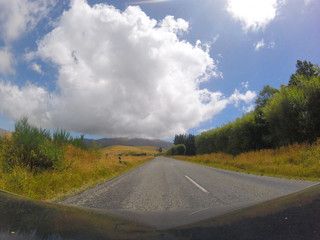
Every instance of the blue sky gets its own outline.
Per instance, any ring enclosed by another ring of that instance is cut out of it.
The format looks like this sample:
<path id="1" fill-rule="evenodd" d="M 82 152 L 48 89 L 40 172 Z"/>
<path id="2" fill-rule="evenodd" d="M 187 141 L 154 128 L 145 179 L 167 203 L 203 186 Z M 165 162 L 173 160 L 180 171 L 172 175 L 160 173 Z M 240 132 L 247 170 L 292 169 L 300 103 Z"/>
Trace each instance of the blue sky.
<path id="1" fill-rule="evenodd" d="M 0 1 L 0 127 L 13 131 L 13 123 L 23 115 L 28 115 L 32 124 L 50 129 L 63 128 L 75 133 L 82 133 L 94 137 L 142 137 L 172 139 L 175 134 L 187 132 L 197 134 L 204 130 L 214 128 L 235 119 L 253 108 L 255 97 L 266 84 L 277 88 L 287 83 L 290 76 L 294 72 L 297 59 L 320 63 L 320 2 L 316 0 L 166 0 L 125 1 L 120 0 L 100 1 L 89 0 L 59 1 L 55 0 L 39 1 L 22 0 Z"/>

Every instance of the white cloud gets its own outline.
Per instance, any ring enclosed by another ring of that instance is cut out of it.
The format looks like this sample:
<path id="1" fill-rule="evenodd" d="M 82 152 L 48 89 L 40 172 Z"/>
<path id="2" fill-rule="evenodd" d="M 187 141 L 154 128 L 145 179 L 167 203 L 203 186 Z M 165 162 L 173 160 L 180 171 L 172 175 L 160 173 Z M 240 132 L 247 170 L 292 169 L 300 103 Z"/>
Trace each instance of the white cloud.
<path id="1" fill-rule="evenodd" d="M 239 90 L 236 89 L 233 94 L 229 97 L 229 102 L 230 104 L 234 104 L 237 108 L 238 107 L 240 102 L 242 101 L 247 104 L 251 104 L 256 97 L 256 93 L 252 91 L 248 90 L 245 94 L 240 93 Z"/>
<path id="2" fill-rule="evenodd" d="M 210 130 L 214 129 L 213 126 L 212 128 L 200 129 L 197 130 L 197 134 L 202 134 L 200 133 L 206 132 Z"/>
<path id="3" fill-rule="evenodd" d="M 14 56 L 8 49 L 11 48 L 12 41 L 16 40 L 22 35 L 26 32 L 32 30 L 36 26 L 40 19 L 47 15 L 51 6 L 54 5 L 56 0 L 45 0 L 41 1 L 29 0 L 0 0 L 0 37 L 3 41 L 5 46 L 0 50 L 0 73 L 8 73 L 12 74 L 15 72 L 13 66 L 15 61 Z"/>
<path id="4" fill-rule="evenodd" d="M 253 111 L 255 107 L 255 106 L 256 105 L 252 104 L 248 106 L 243 106 L 242 110 L 247 113 Z"/>
<path id="5" fill-rule="evenodd" d="M 265 43 L 263 37 L 261 40 L 254 44 L 255 51 L 258 51 L 263 48 L 273 49 L 275 47 L 275 43 L 276 42 L 272 41 L 268 44 Z"/>
<path id="6" fill-rule="evenodd" d="M 31 65 L 31 69 L 34 70 L 34 71 L 40 73 L 38 74 L 43 74 L 43 72 L 41 67 L 42 66 L 36 63 L 34 63 Z"/>
<path id="7" fill-rule="evenodd" d="M 9 50 L 8 48 L 0 48 L 0 73 L 5 74 L 13 74 L 15 72 L 13 67 L 14 63 L 14 58 L 12 54 Z"/>
<path id="8" fill-rule="evenodd" d="M 159 3 L 173 1 L 171 0 L 145 0 L 143 1 L 137 1 L 129 3 L 129 4 L 134 5 L 149 4 Z"/>
<path id="9" fill-rule="evenodd" d="M 243 28 L 246 32 L 250 30 L 253 31 L 257 31 L 264 28 L 272 21 L 276 18 L 278 10 L 285 1 L 281 0 L 228 0 L 227 5 L 227 11 L 231 14 L 234 19 L 241 22 Z"/>
<path id="10" fill-rule="evenodd" d="M 15 120 L 19 119 L 23 115 L 28 115 L 31 121 L 35 123 L 35 122 L 45 124 L 47 119 L 48 104 L 50 101 L 50 96 L 43 88 L 32 85 L 28 82 L 23 88 L 19 88 L 16 86 L 9 83 L 0 82 L 0 113 L 9 116 Z"/>
<path id="11" fill-rule="evenodd" d="M 73 0 L 70 9 L 63 14 L 53 31 L 44 37 L 39 43 L 37 52 L 29 54 L 29 59 L 39 57 L 58 66 L 59 76 L 57 80 L 57 92 L 51 93 L 42 88 L 28 84 L 24 89 L 3 82 L 0 86 L 0 111 L 4 112 L 9 116 L 16 119 L 26 112 L 31 118 L 32 123 L 49 128 L 63 128 L 72 131 L 95 135 L 114 136 L 170 138 L 175 134 L 184 132 L 211 118 L 225 108 L 227 104 L 243 101 L 247 102 L 251 91 L 244 94 L 238 93 L 229 99 L 219 92 L 211 92 L 206 89 L 201 89 L 200 84 L 213 76 L 219 75 L 213 60 L 203 48 L 180 39 L 182 32 L 188 31 L 188 23 L 181 19 L 176 20 L 172 17 L 166 17 L 163 21 L 159 22 L 149 18 L 139 7 L 128 7 L 123 13 L 113 7 L 102 4 L 91 7 L 83 0 Z M 18 96 L 16 103 L 12 95 Z M 27 102 L 28 107 L 24 108 Z"/>
<path id="12" fill-rule="evenodd" d="M 40 1 L 26 0 L 0 0 L 0 20 L 1 24 L 0 26 L 1 34 L 1 38 L 8 42 L 15 40 L 21 36 L 21 34 L 34 28 L 38 21 L 48 13 L 49 7 L 53 5 L 55 1 L 53 0 Z"/>
<path id="13" fill-rule="evenodd" d="M 256 43 L 255 46 L 255 51 L 259 51 L 261 48 L 265 47 L 264 39 L 262 39 Z"/>

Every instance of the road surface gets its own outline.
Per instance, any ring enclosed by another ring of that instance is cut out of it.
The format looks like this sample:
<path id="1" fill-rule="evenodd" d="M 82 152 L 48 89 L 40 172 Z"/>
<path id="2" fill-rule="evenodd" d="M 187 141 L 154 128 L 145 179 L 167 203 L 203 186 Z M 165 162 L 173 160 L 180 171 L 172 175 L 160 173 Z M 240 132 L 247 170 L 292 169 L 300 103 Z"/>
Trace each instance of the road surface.
<path id="1" fill-rule="evenodd" d="M 316 184 L 315 182 L 292 180 L 237 173 L 168 158 L 159 157 L 133 170 L 78 194 L 61 200 L 60 203 L 74 206 L 99 209 L 108 213 L 140 222 L 159 229 L 164 229 L 187 224 L 195 222 L 248 206 L 295 192 Z"/>

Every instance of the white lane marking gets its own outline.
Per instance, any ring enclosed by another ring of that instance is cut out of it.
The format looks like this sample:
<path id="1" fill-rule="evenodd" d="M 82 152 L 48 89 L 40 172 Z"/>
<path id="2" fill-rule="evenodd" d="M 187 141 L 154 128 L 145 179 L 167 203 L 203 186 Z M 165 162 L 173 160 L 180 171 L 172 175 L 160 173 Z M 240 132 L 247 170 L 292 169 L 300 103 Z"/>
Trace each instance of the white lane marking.
<path id="1" fill-rule="evenodd" d="M 205 209 L 201 209 L 193 212 L 188 215 L 190 216 L 200 212 L 210 209 L 211 208 L 203 208 Z"/>
<path id="2" fill-rule="evenodd" d="M 186 175 L 184 176 L 190 181 L 201 190 L 206 193 L 208 193 L 208 191 L 204 188 L 201 186 L 196 182 L 188 176 Z"/>

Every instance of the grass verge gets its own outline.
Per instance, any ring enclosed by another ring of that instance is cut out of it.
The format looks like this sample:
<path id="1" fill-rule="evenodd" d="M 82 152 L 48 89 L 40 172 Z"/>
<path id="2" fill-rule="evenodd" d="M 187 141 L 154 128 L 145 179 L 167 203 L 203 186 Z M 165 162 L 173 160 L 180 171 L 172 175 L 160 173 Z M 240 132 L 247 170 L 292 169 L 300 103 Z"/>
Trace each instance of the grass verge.
<path id="1" fill-rule="evenodd" d="M 141 151 L 141 150 L 118 146 L 100 150 L 93 151 L 89 151 L 81 149 L 72 145 L 67 145 L 65 148 L 64 161 L 65 165 L 62 169 L 46 170 L 39 172 L 34 172 L 25 167 L 16 166 L 9 172 L 2 171 L 0 165 L 0 189 L 15 193 L 20 195 L 42 200 L 58 199 L 77 192 L 119 175 L 140 165 L 152 159 L 151 149 L 146 156 L 122 156 L 122 165 L 118 160 L 118 154 L 122 154 L 129 151 Z"/>
<path id="2" fill-rule="evenodd" d="M 250 173 L 261 175 L 267 175 L 271 176 L 310 180 L 320 180 L 320 138 L 316 142 L 311 145 L 309 144 L 296 144 L 276 149 L 271 149 L 248 152 L 235 156 L 223 153 L 216 153 L 191 156 L 174 156 L 174 158 L 199 164 L 235 171 Z"/>

